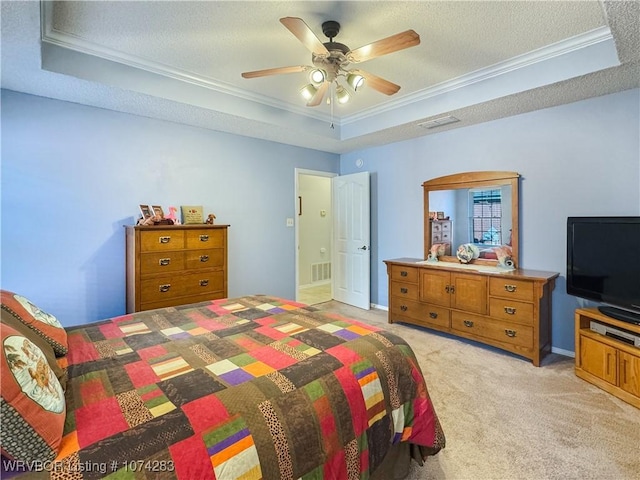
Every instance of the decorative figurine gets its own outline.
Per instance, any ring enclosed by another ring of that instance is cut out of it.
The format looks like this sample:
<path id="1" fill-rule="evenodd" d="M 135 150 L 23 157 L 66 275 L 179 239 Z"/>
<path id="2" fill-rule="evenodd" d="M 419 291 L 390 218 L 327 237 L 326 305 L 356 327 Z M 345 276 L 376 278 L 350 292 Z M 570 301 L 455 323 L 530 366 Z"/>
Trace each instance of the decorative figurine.
<path id="1" fill-rule="evenodd" d="M 445 251 L 445 244 L 437 243 L 431 246 L 429 255 L 428 256 L 427 261 L 430 262 L 434 262 L 432 263 L 438 262 L 438 257 L 444 255 Z"/>
<path id="2" fill-rule="evenodd" d="M 213 225 L 216 217 L 214 214 L 210 213 L 210 215 L 209 213 L 205 222 L 207 224 Z"/>
<path id="3" fill-rule="evenodd" d="M 170 206 L 169 209 L 169 213 L 165 218 L 172 220 L 175 225 L 179 225 L 180 224 L 180 220 L 177 216 L 177 208 L 174 206 Z"/>
<path id="4" fill-rule="evenodd" d="M 515 265 L 512 258 L 512 248 L 506 245 L 502 245 L 504 246 L 494 248 L 498 261 L 498 268 L 506 270 L 515 270 Z"/>
<path id="5" fill-rule="evenodd" d="M 470 263 L 474 259 L 478 258 L 480 253 L 478 247 L 472 244 L 469 243 L 465 244 L 461 244 L 457 250 L 456 255 L 459 261 L 464 264 Z"/>

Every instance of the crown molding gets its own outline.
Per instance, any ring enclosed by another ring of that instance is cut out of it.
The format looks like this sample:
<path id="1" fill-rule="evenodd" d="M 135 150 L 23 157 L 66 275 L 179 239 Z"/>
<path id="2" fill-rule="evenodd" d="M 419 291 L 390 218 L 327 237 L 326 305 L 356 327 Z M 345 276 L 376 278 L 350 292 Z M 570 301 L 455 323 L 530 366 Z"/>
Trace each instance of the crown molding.
<path id="1" fill-rule="evenodd" d="M 470 73 L 405 96 L 395 101 L 371 108 L 342 119 L 342 124 L 345 125 L 397 109 L 405 106 L 441 95 L 526 67 L 551 60 L 557 57 L 563 56 L 603 42 L 614 40 L 609 27 L 601 27 L 596 29 L 515 57 L 508 60 Z"/>
<path id="2" fill-rule="evenodd" d="M 339 127 L 354 123 L 423 101 L 536 64 L 578 51 L 593 45 L 613 39 L 610 29 L 605 26 L 518 56 L 508 60 L 430 87 L 343 118 L 331 118 L 329 114 L 245 90 L 224 82 L 131 55 L 90 42 L 82 38 L 53 29 L 53 2 L 41 1 L 41 38 L 44 42 L 81 53 L 97 57 L 179 81 L 188 83 L 246 100 L 325 122 L 331 122 Z"/>
<path id="3" fill-rule="evenodd" d="M 331 121 L 331 117 L 327 114 L 309 109 L 296 104 L 280 101 L 274 98 L 254 93 L 214 79 L 132 55 L 91 42 L 79 37 L 57 30 L 52 27 L 54 2 L 41 1 L 41 40 L 46 43 L 77 52 L 114 62 L 145 71 L 202 87 L 221 93 L 234 96 L 239 98 L 327 122 Z M 338 126 L 341 122 L 334 117 L 333 122 Z"/>

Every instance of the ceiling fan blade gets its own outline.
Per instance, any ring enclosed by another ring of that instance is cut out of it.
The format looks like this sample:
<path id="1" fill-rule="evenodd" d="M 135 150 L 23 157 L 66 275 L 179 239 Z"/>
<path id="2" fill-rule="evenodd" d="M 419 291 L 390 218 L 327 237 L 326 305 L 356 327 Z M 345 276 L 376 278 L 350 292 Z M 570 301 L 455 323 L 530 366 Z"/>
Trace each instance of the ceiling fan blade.
<path id="1" fill-rule="evenodd" d="M 358 63 L 401 50 L 420 44 L 420 36 L 413 30 L 408 30 L 358 48 L 347 53 L 347 58 L 353 63 Z"/>
<path id="2" fill-rule="evenodd" d="M 400 90 L 400 86 L 382 78 L 368 72 L 359 69 L 349 72 L 359 74 L 366 79 L 366 85 L 384 94 L 388 95 L 392 95 L 396 93 Z"/>
<path id="3" fill-rule="evenodd" d="M 262 70 L 255 71 L 245 72 L 241 74 L 243 78 L 253 78 L 274 75 L 296 73 L 303 72 L 307 70 L 312 67 L 304 66 L 292 66 L 288 67 L 281 67 Z"/>
<path id="4" fill-rule="evenodd" d="M 295 17 L 285 17 L 280 19 L 280 22 L 303 43 L 306 48 L 316 55 L 329 55 L 329 51 L 302 19 Z"/>
<path id="5" fill-rule="evenodd" d="M 330 82 L 326 81 L 318 88 L 318 89 L 314 96 L 310 99 L 306 105 L 309 106 L 315 106 L 319 105 L 322 101 L 327 90 L 329 86 Z"/>

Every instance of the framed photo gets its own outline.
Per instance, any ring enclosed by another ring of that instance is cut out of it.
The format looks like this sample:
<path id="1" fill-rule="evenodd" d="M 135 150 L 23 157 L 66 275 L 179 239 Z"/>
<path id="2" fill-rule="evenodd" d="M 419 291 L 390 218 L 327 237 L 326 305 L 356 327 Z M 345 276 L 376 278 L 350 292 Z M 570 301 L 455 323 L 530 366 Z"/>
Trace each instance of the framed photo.
<path id="1" fill-rule="evenodd" d="M 149 218 L 153 215 L 151 208 L 147 205 L 139 205 L 140 211 L 142 215 L 145 220 Z"/>
<path id="2" fill-rule="evenodd" d="M 160 217 L 160 218 L 164 218 L 164 213 L 162 207 L 157 205 L 154 205 L 151 207 L 152 211 L 152 215 L 156 215 Z"/>
<path id="3" fill-rule="evenodd" d="M 444 212 L 442 212 L 438 211 L 437 214 L 437 219 L 439 220 L 443 220 L 445 219 Z"/>

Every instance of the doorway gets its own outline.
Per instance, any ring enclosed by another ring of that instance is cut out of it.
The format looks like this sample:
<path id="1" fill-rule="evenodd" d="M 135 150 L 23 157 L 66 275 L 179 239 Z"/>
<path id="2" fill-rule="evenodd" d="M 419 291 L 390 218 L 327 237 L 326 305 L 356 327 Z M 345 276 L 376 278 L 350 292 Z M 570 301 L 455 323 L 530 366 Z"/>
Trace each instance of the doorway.
<path id="1" fill-rule="evenodd" d="M 333 298 L 332 285 L 332 274 L 333 270 L 332 257 L 332 224 L 333 220 L 331 179 L 338 175 L 333 173 L 301 169 L 295 169 L 296 211 L 296 300 L 311 305 L 329 301 Z"/>

